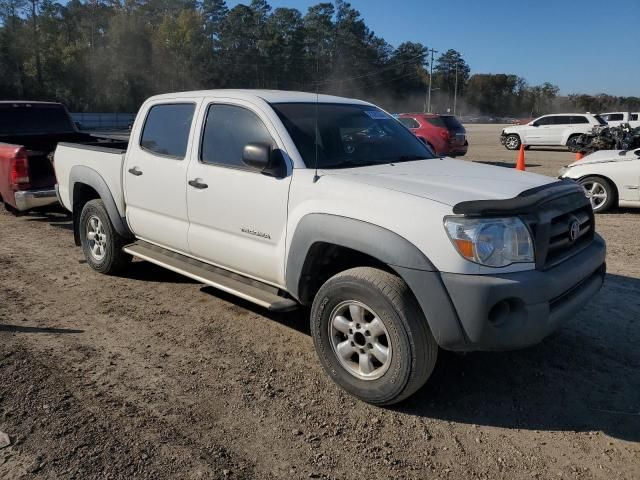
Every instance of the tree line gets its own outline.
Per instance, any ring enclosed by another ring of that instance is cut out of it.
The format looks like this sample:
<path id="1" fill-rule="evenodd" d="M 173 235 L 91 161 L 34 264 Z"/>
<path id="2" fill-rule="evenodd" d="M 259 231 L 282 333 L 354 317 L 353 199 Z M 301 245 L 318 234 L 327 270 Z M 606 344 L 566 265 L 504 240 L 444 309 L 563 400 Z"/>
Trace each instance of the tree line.
<path id="1" fill-rule="evenodd" d="M 372 31 L 357 10 L 343 0 L 319 3 L 302 12 L 293 8 L 272 8 L 266 0 L 255 0 L 229 8 L 224 0 L 71 0 L 65 4 L 49 0 L 0 0 L 0 98 L 5 99 L 55 100 L 64 102 L 74 111 L 134 112 L 149 95 L 173 91 L 218 88 L 263 88 L 307 91 L 357 97 L 375 102 L 392 111 L 422 111 L 425 107 L 429 75 L 433 69 L 433 110 L 443 112 L 452 108 L 454 95 L 458 101 L 458 112 L 497 115 L 533 115 L 559 109 L 599 111 L 609 109 L 640 110 L 640 98 L 579 95 L 560 97 L 558 87 L 549 83 L 531 87 L 523 78 L 508 74 L 471 74 L 469 66 L 457 50 L 449 50 L 439 55 L 431 67 L 427 44 L 408 41 L 394 47 Z"/>

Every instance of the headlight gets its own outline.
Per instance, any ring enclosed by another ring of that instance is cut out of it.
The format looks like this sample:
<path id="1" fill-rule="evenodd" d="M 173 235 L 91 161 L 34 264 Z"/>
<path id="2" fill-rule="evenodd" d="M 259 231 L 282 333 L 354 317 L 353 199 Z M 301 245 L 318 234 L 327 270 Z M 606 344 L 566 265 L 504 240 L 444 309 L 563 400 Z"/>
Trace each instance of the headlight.
<path id="1" fill-rule="evenodd" d="M 515 217 L 501 218 L 482 218 L 446 217 L 444 222 L 447 233 L 458 251 L 464 258 L 479 264 L 492 267 L 501 267 L 516 263 L 529 263 L 535 261 L 533 243 L 528 229 L 520 219 Z"/>
<path id="2" fill-rule="evenodd" d="M 557 178 L 561 178 L 569 169 L 569 166 L 563 166 L 559 171 L 559 177 Z"/>

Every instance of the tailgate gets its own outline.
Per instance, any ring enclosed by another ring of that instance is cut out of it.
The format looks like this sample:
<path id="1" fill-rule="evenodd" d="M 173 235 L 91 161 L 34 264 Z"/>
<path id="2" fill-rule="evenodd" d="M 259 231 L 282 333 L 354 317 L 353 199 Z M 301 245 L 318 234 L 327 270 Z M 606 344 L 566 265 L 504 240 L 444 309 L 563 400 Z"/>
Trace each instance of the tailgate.
<path id="1" fill-rule="evenodd" d="M 54 169 L 49 158 L 49 152 L 45 151 L 37 151 L 27 150 L 30 182 L 31 189 L 36 189 L 53 188 L 56 182 Z"/>

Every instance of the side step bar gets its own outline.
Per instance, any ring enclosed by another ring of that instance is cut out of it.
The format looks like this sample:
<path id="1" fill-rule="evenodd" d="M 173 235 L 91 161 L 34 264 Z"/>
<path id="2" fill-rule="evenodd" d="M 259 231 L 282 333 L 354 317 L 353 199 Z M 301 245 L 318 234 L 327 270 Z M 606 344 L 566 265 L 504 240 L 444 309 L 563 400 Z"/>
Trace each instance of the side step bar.
<path id="1" fill-rule="evenodd" d="M 123 247 L 125 252 L 141 259 L 155 264 L 251 302 L 273 311 L 288 311 L 296 308 L 298 304 L 295 300 L 278 295 L 280 289 L 266 284 L 177 253 L 140 240 L 134 243 Z"/>

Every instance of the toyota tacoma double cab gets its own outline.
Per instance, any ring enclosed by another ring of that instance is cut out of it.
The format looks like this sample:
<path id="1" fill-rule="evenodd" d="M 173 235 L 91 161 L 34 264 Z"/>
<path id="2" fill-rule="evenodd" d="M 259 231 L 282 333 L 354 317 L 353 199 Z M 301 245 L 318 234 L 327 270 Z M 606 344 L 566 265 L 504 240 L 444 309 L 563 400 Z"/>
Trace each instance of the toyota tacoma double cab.
<path id="1" fill-rule="evenodd" d="M 90 267 L 107 275 L 124 270 L 135 256 L 277 312 L 309 305 L 311 334 L 320 362 L 330 377 L 353 396 L 377 405 L 395 404 L 417 391 L 430 377 L 440 349 L 463 351 L 518 349 L 537 343 L 574 315 L 601 287 L 605 274 L 605 242 L 595 231 L 594 214 L 582 187 L 573 181 L 439 157 L 390 114 L 365 101 L 305 93 L 251 90 L 216 90 L 159 95 L 146 100 L 137 115 L 126 150 L 61 143 L 54 152 L 60 201 L 72 214 L 76 244 L 81 245 Z"/>

